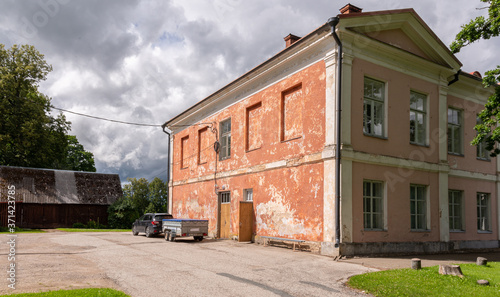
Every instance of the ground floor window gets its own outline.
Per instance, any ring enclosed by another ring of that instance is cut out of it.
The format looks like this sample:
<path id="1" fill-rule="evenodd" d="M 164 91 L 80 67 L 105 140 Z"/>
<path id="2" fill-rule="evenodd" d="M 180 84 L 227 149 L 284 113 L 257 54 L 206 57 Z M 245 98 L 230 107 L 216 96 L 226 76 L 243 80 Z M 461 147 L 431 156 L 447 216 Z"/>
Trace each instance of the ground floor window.
<path id="1" fill-rule="evenodd" d="M 384 229 L 384 210 L 383 187 L 383 183 L 379 181 L 363 181 L 363 204 L 364 226 L 365 230 L 380 230 Z"/>
<path id="2" fill-rule="evenodd" d="M 220 193 L 221 199 L 221 203 L 225 204 L 226 203 L 230 203 L 230 192 L 222 192 L 224 193 Z"/>
<path id="3" fill-rule="evenodd" d="M 426 195 L 427 187 L 423 185 L 410 185 L 410 201 L 411 223 L 411 230 L 417 231 L 426 230 L 428 229 L 427 222 L 427 199 Z"/>
<path id="4" fill-rule="evenodd" d="M 477 227 L 478 231 L 491 231 L 490 216 L 490 194 L 488 193 L 477 193 Z"/>
<path id="5" fill-rule="evenodd" d="M 245 189 L 244 192 L 244 197 L 245 201 L 251 201 L 249 202 L 253 201 L 253 189 Z"/>
<path id="6" fill-rule="evenodd" d="M 456 190 L 449 190 L 449 227 L 450 231 L 465 231 L 463 224 L 464 220 L 464 214 L 463 216 L 464 211 L 463 204 L 463 192 Z"/>

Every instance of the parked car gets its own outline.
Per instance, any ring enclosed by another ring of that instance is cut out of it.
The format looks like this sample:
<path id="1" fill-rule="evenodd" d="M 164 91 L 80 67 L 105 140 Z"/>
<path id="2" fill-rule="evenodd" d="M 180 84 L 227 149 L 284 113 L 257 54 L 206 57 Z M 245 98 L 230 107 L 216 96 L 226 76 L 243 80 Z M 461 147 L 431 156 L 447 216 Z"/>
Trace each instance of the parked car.
<path id="1" fill-rule="evenodd" d="M 171 219 L 174 217 L 170 214 L 166 213 L 146 213 L 134 222 L 132 226 L 132 232 L 134 236 L 138 235 L 140 232 L 145 233 L 146 237 L 150 237 L 162 233 L 162 219 Z"/>

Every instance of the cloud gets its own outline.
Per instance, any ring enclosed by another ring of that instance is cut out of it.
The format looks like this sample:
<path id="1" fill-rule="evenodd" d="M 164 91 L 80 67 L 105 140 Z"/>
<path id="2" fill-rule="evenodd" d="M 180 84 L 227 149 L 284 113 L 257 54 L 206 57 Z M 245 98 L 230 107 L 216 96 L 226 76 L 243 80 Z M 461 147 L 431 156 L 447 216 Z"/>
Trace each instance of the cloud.
<path id="1" fill-rule="evenodd" d="M 78 112 L 123 121 L 160 125 L 285 48 L 283 38 L 290 33 L 303 36 L 325 23 L 329 17 L 338 14 L 339 4 L 330 0 L 312 1 L 288 0 L 270 1 L 217 0 L 213 1 L 197 0 L 146 1 L 132 0 L 85 0 L 5 0 L 0 2 L 0 42 L 10 46 L 15 43 L 32 43 L 55 69 L 41 86 L 41 91 L 51 97 L 53 105 Z M 123 181 L 128 177 L 166 177 L 167 137 L 160 128 L 142 127 L 118 124 L 67 114 L 67 118 L 72 122 L 72 131 L 87 150 L 94 152 L 98 172 L 118 172 Z M 463 23 L 485 11 L 475 10 L 483 4 L 479 1 L 390 1 L 360 0 L 353 4 L 370 11 L 413 7 L 445 44 L 449 44 Z M 492 66 L 491 62 L 496 55 L 500 40 L 492 40 L 487 46 L 473 46 L 459 54 L 465 69 L 484 71 Z"/>

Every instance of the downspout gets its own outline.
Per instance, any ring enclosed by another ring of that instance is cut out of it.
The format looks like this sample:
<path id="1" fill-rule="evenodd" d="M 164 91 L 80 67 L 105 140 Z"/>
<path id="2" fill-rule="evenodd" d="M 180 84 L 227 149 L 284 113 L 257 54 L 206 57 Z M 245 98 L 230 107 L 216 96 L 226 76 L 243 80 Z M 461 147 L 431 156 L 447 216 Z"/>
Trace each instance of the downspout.
<path id="1" fill-rule="evenodd" d="M 461 72 L 461 69 L 459 69 L 455 75 L 453 76 L 455 76 L 454 79 L 449 82 L 448 85 L 449 86 L 454 83 L 458 81 L 459 80 L 459 76 Z"/>
<path id="2" fill-rule="evenodd" d="M 335 248 L 338 248 L 340 244 L 340 197 L 341 199 L 340 185 L 341 169 L 340 171 L 341 151 L 340 147 L 341 145 L 341 90 L 342 81 L 341 77 L 342 71 L 342 44 L 338 36 L 335 31 L 336 26 L 339 22 L 339 17 L 333 17 L 328 20 L 328 23 L 331 27 L 331 33 L 336 42 L 338 46 L 337 73 L 337 83 L 336 81 L 337 92 L 336 96 L 337 100 L 336 121 L 336 136 L 335 159 L 335 173 L 336 177 L 335 188 L 335 214 L 336 218 L 335 222 L 336 226 L 335 231 Z"/>
<path id="3" fill-rule="evenodd" d="M 166 124 L 165 122 L 162 126 L 163 132 L 167 134 L 168 136 L 168 145 L 167 164 L 167 185 L 171 184 L 170 183 L 170 162 L 171 144 L 171 132 L 166 131 Z M 168 195 L 170 196 L 171 195 L 170 191 L 170 187 L 168 185 L 169 191 Z M 169 204 L 169 208 L 171 207 Z M 169 202 L 170 204 L 170 201 Z"/>

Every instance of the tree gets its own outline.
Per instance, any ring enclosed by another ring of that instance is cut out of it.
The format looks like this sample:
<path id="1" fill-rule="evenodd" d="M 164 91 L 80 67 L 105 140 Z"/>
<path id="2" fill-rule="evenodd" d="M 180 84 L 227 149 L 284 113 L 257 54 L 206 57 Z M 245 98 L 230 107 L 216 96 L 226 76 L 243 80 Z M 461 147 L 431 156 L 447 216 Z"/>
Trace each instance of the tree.
<path id="1" fill-rule="evenodd" d="M 84 150 L 84 147 L 77 140 L 76 136 L 69 135 L 67 136 L 68 144 L 66 151 L 66 169 L 75 171 L 79 171 L 96 172 L 94 157 L 92 153 Z"/>
<path id="2" fill-rule="evenodd" d="M 481 123 L 476 126 L 477 135 L 471 143 L 477 145 L 484 141 L 487 149 L 492 157 L 500 154 L 500 150 L 496 145 L 500 140 L 500 65 L 495 69 L 487 71 L 483 80 L 483 84 L 485 88 L 493 87 L 495 91 L 489 98 L 484 110 L 479 115 Z M 472 20 L 467 24 L 462 26 L 462 30 L 457 35 L 450 47 L 453 53 L 458 53 L 463 47 L 482 39 L 488 39 L 500 36 L 500 0 L 479 0 L 482 2 L 487 3 L 488 15 L 486 19 L 483 15 Z"/>
<path id="3" fill-rule="evenodd" d="M 155 177 L 149 185 L 149 199 L 150 203 L 147 208 L 145 212 L 159 213 L 168 211 L 168 186 L 166 182 L 163 182 L 159 177 Z"/>
<path id="4" fill-rule="evenodd" d="M 0 165 L 58 169 L 74 169 L 67 166 L 74 160 L 67 160 L 68 156 L 74 157 L 74 143 L 70 144 L 66 134 L 70 129 L 70 122 L 66 120 L 65 116 L 61 113 L 56 116 L 51 116 L 50 98 L 39 92 L 38 88 L 41 81 L 45 80 L 52 67 L 44 60 L 44 56 L 37 51 L 33 46 L 25 45 L 19 46 L 15 45 L 8 49 L 0 43 Z M 82 154 L 84 159 L 88 160 L 88 154 Z"/>

